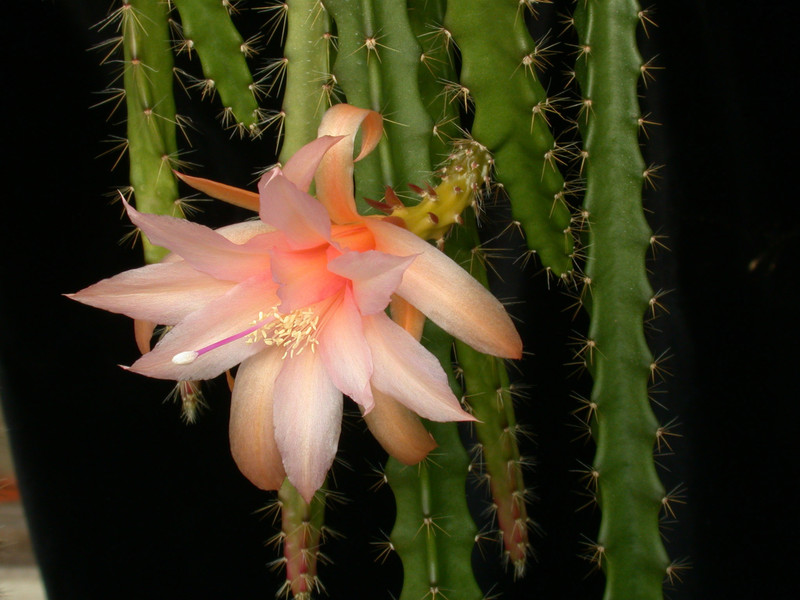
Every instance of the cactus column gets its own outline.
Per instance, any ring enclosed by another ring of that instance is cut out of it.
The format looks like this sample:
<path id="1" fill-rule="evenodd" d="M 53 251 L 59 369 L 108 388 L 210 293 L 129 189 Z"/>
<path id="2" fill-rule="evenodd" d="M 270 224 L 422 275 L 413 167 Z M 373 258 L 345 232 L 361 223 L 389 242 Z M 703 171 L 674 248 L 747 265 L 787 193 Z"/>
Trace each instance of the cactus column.
<path id="1" fill-rule="evenodd" d="M 660 600 L 667 561 L 659 530 L 659 512 L 665 494 L 656 473 L 653 456 L 658 426 L 649 403 L 648 385 L 653 359 L 646 342 L 643 323 L 652 293 L 646 274 L 645 257 L 652 235 L 642 210 L 642 188 L 645 170 L 638 139 L 640 120 L 637 87 L 643 64 L 635 43 L 640 10 L 635 0 L 590 0 L 580 3 L 574 17 L 581 44 L 576 70 L 583 97 L 582 126 L 587 190 L 584 208 L 587 219 L 586 305 L 591 317 L 589 336 L 582 355 L 594 379 L 591 424 L 597 450 L 593 468 L 602 515 L 599 537 L 590 554 L 607 575 L 605 600 Z"/>

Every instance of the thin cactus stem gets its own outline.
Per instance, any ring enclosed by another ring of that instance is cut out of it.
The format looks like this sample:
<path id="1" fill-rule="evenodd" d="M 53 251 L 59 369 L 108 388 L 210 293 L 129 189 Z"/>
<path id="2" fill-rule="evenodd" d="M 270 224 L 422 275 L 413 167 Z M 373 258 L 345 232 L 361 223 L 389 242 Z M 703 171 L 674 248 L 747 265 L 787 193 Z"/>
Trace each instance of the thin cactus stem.
<path id="1" fill-rule="evenodd" d="M 460 441 L 456 423 L 429 423 L 429 428 L 439 446 L 426 461 L 415 467 L 406 466 L 391 458 L 386 465 L 386 478 L 394 493 L 398 507 L 397 518 L 390 537 L 392 546 L 398 553 L 403 562 L 405 576 L 400 600 L 419 600 L 423 598 L 457 598 L 465 600 L 480 600 L 483 596 L 472 574 L 471 555 L 477 534 L 468 509 L 464 492 L 469 462 L 468 457 Z M 450 365 L 451 337 L 436 327 L 428 324 L 424 335 L 430 349 L 448 370 Z M 451 377 L 451 385 L 457 393 L 459 384 Z"/>
<path id="2" fill-rule="evenodd" d="M 285 163 L 300 147 L 314 139 L 323 113 L 335 101 L 336 83 L 331 72 L 331 60 L 335 54 L 334 41 L 331 30 L 331 21 L 327 11 L 319 0 L 289 0 L 287 4 L 287 35 L 284 51 L 286 63 L 286 86 L 283 99 L 284 127 L 284 137 L 279 161 Z"/>
<path id="3" fill-rule="evenodd" d="M 287 479 L 279 491 L 278 496 L 281 509 L 281 521 L 282 527 L 280 536 L 283 541 L 283 562 L 286 573 L 286 582 L 281 590 L 288 596 L 290 592 L 296 600 L 309 600 L 315 592 L 323 589 L 317 575 L 317 567 L 324 514 L 324 492 L 318 492 L 309 505 Z"/>
<path id="4" fill-rule="evenodd" d="M 516 432 L 516 421 L 508 373 L 502 360 L 480 353 L 456 339 L 455 346 L 457 362 L 462 371 L 466 400 L 478 422 L 472 424 L 481 450 L 477 454 L 481 464 L 472 469 L 487 479 L 491 491 L 492 505 L 503 546 L 503 558 L 513 566 L 515 578 L 523 577 L 530 549 L 525 487 Z M 445 246 L 445 251 L 488 288 L 487 270 L 480 260 L 476 260 L 475 251 L 480 243 L 472 211 L 468 212 L 464 227 L 454 229 Z"/>
<path id="5" fill-rule="evenodd" d="M 518 221 L 525 234 L 529 248 L 537 252 L 544 266 L 560 276 L 566 276 L 572 269 L 574 242 L 570 227 L 570 211 L 565 201 L 564 181 L 558 166 L 563 159 L 564 150 L 555 141 L 548 125 L 548 116 L 554 109 L 535 73 L 537 46 L 528 33 L 518 0 L 461 0 L 449 3 L 444 23 L 461 50 L 462 66 L 460 81 L 453 91 L 452 101 L 467 104 L 474 101 L 475 113 L 472 136 L 489 149 L 496 161 L 496 177 L 504 186 L 510 198 L 514 219 Z"/>
<path id="6" fill-rule="evenodd" d="M 422 100 L 433 122 L 430 148 L 432 162 L 437 163 L 447 157 L 451 146 L 451 141 L 464 135 L 459 126 L 459 110 L 456 104 L 445 101 L 446 92 L 444 82 L 456 80 L 455 61 L 453 55 L 454 47 L 443 26 L 446 4 L 445 0 L 408 0 L 408 20 L 421 48 L 417 80 Z"/>
<path id="7" fill-rule="evenodd" d="M 171 214 L 175 211 L 178 194 L 177 181 L 172 172 L 172 166 L 177 157 L 176 117 L 173 93 L 172 57 L 167 5 L 159 0 L 123 0 L 120 25 L 122 30 L 125 70 L 123 75 L 127 113 L 127 132 L 131 182 L 137 207 L 140 211 L 161 214 Z M 143 239 L 145 259 L 148 263 L 158 262 L 167 254 L 166 250 L 151 244 L 147 239 Z"/>
<path id="8" fill-rule="evenodd" d="M 330 61 L 334 43 L 329 15 L 319 0 L 291 0 L 286 3 L 286 41 L 284 47 L 286 87 L 283 100 L 284 132 L 280 160 L 283 164 L 301 147 L 316 138 L 319 124 L 323 114 L 329 105 L 325 87 L 334 85 L 330 73 Z M 283 591 L 292 593 L 297 600 L 305 600 L 324 588 L 317 575 L 320 535 L 325 517 L 325 504 L 320 491 L 309 506 L 287 479 L 279 492 L 282 520 L 282 532 L 287 579 Z"/>
<path id="9" fill-rule="evenodd" d="M 378 151 L 360 163 L 356 173 L 356 198 L 360 210 L 366 212 L 370 210 L 362 197 L 377 198 L 382 197 L 384 186 L 389 185 L 397 187 L 428 179 L 431 174 L 429 147 L 433 124 L 424 106 L 416 83 L 421 51 L 410 25 L 405 1 L 400 0 L 330 0 L 325 4 L 336 22 L 339 46 L 334 73 L 349 103 L 381 112 L 385 116 L 386 138 L 378 145 Z"/>
<path id="10" fill-rule="evenodd" d="M 593 377 L 591 426 L 597 449 L 593 466 L 602 516 L 598 540 L 589 552 L 606 574 L 605 600 L 629 599 L 660 600 L 668 561 L 659 530 L 659 513 L 665 493 L 656 473 L 653 455 L 658 425 L 649 403 L 648 386 L 653 360 L 645 339 L 644 320 L 653 294 L 647 278 L 645 259 L 652 236 L 642 208 L 642 188 L 645 170 L 638 139 L 640 109 L 636 90 L 643 63 L 636 46 L 639 7 L 635 0 L 590 0 L 579 4 L 575 16 L 581 50 L 575 70 L 583 98 L 592 104 L 581 125 L 583 131 L 586 181 L 587 247 L 586 277 L 590 284 L 587 307 L 591 318 L 588 350 L 582 354 Z"/>
<path id="11" fill-rule="evenodd" d="M 206 0 L 173 0 L 180 15 L 185 48 L 198 52 L 205 80 L 200 83 L 203 89 L 218 93 L 224 108 L 223 123 L 230 123 L 242 134 L 258 135 L 261 115 L 256 97 L 256 86 L 246 60 L 246 55 L 250 50 L 234 25 L 224 2 L 210 2 Z"/>

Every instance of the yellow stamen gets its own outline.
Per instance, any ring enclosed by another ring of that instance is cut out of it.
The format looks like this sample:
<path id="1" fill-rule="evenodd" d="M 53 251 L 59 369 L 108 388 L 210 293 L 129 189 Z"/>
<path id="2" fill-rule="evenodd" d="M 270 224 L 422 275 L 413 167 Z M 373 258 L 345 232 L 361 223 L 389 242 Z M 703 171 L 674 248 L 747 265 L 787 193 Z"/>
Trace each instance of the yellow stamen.
<path id="1" fill-rule="evenodd" d="M 259 312 L 257 319 L 252 322 L 253 326 L 271 317 L 273 318 L 268 323 L 247 335 L 247 343 L 263 342 L 265 345 L 286 348 L 282 358 L 293 357 L 300 354 L 309 345 L 313 354 L 315 348 L 319 343 L 316 337 L 319 323 L 319 315 L 309 308 L 298 309 L 287 314 L 279 313 L 277 305 L 268 313 Z"/>

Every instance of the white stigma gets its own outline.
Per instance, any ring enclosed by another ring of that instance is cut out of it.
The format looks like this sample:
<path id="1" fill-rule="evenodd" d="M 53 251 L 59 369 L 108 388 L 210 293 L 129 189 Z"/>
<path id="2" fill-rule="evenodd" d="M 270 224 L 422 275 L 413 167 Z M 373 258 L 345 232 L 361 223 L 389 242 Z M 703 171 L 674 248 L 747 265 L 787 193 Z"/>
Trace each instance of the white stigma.
<path id="1" fill-rule="evenodd" d="M 197 351 L 185 351 L 175 355 L 172 359 L 172 363 L 179 365 L 187 365 L 192 363 L 198 358 L 199 354 Z"/>

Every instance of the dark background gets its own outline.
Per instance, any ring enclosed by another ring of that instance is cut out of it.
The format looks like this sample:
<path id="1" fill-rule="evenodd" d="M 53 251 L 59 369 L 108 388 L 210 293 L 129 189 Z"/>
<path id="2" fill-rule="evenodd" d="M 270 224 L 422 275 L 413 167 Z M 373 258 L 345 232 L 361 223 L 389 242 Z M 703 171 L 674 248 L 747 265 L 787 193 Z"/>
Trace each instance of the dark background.
<path id="1" fill-rule="evenodd" d="M 173 403 L 164 403 L 170 384 L 133 376 L 115 367 L 137 357 L 129 319 L 74 304 L 60 296 L 139 263 L 140 253 L 117 243 L 128 227 L 107 192 L 126 183 L 125 167 L 113 171 L 104 138 L 121 133 L 121 113 L 106 121 L 107 110 L 90 109 L 112 76 L 87 48 L 106 38 L 89 27 L 105 16 L 109 2 L 18 1 L 2 20 L 3 195 L 0 227 L 0 388 L 35 546 L 51 600 L 162 598 L 270 598 L 282 579 L 266 565 L 279 555 L 264 544 L 276 531 L 271 519 L 257 511 L 271 500 L 240 476 L 228 454 L 226 384 L 216 380 L 209 391 L 210 408 L 195 426 L 184 426 Z M 662 253 L 654 266 L 653 288 L 672 291 L 664 301 L 670 313 L 651 334 L 654 352 L 672 355 L 657 411 L 662 422 L 677 421 L 672 455 L 659 458 L 666 487 L 684 486 L 683 502 L 664 533 L 670 557 L 692 565 L 668 592 L 670 598 L 789 598 L 797 594 L 798 522 L 796 507 L 798 396 L 796 387 L 798 223 L 795 89 L 797 3 L 674 0 L 656 3 L 656 22 L 642 53 L 663 68 L 647 91 L 644 108 L 661 124 L 646 148 L 647 160 L 663 165 L 658 191 L 647 195 L 654 230 L 667 235 L 671 253 Z M 527 348 L 536 355 L 521 366 L 531 394 L 518 411 L 536 438 L 524 446 L 538 464 L 526 477 L 539 498 L 529 507 L 542 532 L 533 537 L 537 556 L 524 580 L 502 583 L 508 598 L 599 598 L 602 580 L 579 555 L 596 530 L 597 511 L 583 506 L 578 460 L 591 460 L 591 446 L 576 442 L 570 390 L 587 386 L 586 379 L 569 379 L 567 339 L 580 327 L 563 309 L 570 303 L 530 267 L 530 285 L 521 294 L 537 308 L 523 329 Z M 320 569 L 331 598 L 387 598 L 398 591 L 398 562 L 376 563 L 375 542 L 391 528 L 392 496 L 368 491 L 373 481 L 363 475 L 383 457 L 352 417 L 341 446 L 352 471 L 337 465 L 336 482 L 349 501 L 330 510 L 329 524 L 348 536 L 325 546 L 334 563 Z M 255 168 L 275 161 L 273 143 L 232 141 L 200 111 L 191 160 L 204 165 L 203 175 L 246 186 Z M 232 209 L 211 206 L 201 221 L 220 225 L 240 216 Z M 486 582 L 500 569 L 475 557 Z"/>

